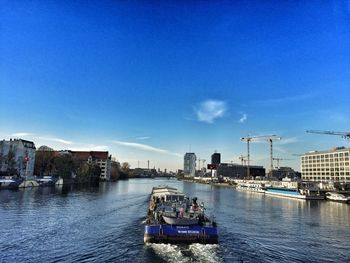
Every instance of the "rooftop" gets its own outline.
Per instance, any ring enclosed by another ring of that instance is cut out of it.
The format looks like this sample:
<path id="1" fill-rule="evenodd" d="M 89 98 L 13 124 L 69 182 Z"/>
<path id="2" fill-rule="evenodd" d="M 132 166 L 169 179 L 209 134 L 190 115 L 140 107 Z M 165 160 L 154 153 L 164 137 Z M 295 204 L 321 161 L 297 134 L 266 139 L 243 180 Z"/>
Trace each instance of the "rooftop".
<path id="1" fill-rule="evenodd" d="M 304 154 L 303 156 L 309 155 L 322 154 L 335 152 L 339 152 L 350 151 L 350 148 L 342 147 L 336 147 L 328 150 L 318 151 L 310 151 Z"/>
<path id="2" fill-rule="evenodd" d="M 77 158 L 80 159 L 87 160 L 90 156 L 94 159 L 99 159 L 103 160 L 108 159 L 108 151 L 71 151 L 72 155 Z"/>

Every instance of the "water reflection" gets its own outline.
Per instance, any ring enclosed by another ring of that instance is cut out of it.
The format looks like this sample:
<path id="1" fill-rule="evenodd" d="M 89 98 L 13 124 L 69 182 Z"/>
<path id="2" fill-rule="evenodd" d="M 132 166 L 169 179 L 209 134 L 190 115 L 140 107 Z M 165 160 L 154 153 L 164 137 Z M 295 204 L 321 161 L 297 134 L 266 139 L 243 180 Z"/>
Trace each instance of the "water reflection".
<path id="1" fill-rule="evenodd" d="M 43 187 L 13 191 L 0 191 L 0 211 L 2 226 L 0 230 L 0 262 L 47 262 L 58 261 L 62 262 L 81 261 L 102 262 L 108 261 L 115 262 L 127 261 L 138 262 L 162 262 L 166 259 L 173 262 L 190 262 L 199 257 L 201 263 L 212 260 L 228 262 L 311 262 L 334 261 L 333 255 L 337 255 L 337 262 L 347 262 L 350 257 L 348 246 L 350 239 L 350 205 L 325 201 L 306 201 L 266 196 L 258 193 L 237 191 L 230 187 L 216 187 L 173 180 L 136 179 L 111 183 L 101 183 L 99 188 L 70 186 L 57 188 Z M 145 248 L 143 244 L 143 221 L 147 210 L 148 200 L 152 187 L 165 184 L 179 188 L 191 197 L 197 196 L 200 201 L 204 201 L 208 213 L 216 215 L 219 228 L 219 245 L 211 250 L 212 256 L 207 255 L 207 260 L 196 254 L 209 248 L 198 246 L 183 248 L 171 246 L 152 246 Z M 191 253 L 191 257 L 183 252 Z M 164 255 L 165 250 L 170 252 Z"/>

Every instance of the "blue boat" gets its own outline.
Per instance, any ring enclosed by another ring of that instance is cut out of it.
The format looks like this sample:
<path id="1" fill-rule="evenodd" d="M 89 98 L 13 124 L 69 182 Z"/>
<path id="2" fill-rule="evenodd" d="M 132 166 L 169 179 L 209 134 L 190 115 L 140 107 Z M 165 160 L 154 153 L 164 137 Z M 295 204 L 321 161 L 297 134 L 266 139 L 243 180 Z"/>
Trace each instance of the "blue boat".
<path id="1" fill-rule="evenodd" d="M 292 198 L 306 200 L 323 200 L 325 196 L 320 195 L 318 191 L 312 191 L 309 189 L 290 188 L 280 187 L 266 187 L 265 194 L 266 195 L 276 196 Z"/>
<path id="2" fill-rule="evenodd" d="M 205 213 L 204 203 L 198 204 L 196 197 L 191 200 L 175 188 L 165 186 L 153 187 L 146 222 L 145 221 L 144 242 L 147 243 L 193 243 L 214 244 L 218 243 L 218 238 L 217 225 L 214 218 L 208 217 Z"/>

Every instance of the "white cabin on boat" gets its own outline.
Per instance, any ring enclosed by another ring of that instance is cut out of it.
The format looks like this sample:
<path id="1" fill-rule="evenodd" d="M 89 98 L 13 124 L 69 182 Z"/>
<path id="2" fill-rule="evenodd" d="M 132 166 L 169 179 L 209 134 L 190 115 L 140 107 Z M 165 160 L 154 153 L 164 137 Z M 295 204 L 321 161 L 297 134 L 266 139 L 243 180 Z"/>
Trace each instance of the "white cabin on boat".
<path id="1" fill-rule="evenodd" d="M 162 187 L 154 187 L 152 191 L 152 198 L 155 199 L 159 198 L 159 200 L 164 200 L 165 202 L 184 201 L 185 197 L 185 195 L 181 192 L 176 189 L 177 188 L 173 188 L 166 186 Z"/>

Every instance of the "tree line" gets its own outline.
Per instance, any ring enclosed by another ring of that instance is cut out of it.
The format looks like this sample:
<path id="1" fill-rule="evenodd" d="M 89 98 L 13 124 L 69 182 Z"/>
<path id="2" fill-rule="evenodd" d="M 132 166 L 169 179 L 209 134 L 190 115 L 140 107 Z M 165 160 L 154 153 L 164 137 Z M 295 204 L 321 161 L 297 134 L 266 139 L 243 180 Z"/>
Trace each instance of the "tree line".
<path id="1" fill-rule="evenodd" d="M 94 184 L 98 184 L 100 178 L 101 172 L 101 168 L 97 164 L 91 163 L 87 163 L 87 160 L 80 160 L 76 158 L 70 154 L 58 154 L 53 151 L 36 151 L 36 155 L 34 169 L 34 174 L 41 176 L 50 175 L 56 176 L 60 176 L 65 182 L 72 183 L 86 184 L 90 183 Z M 129 177 L 130 167 L 128 163 L 124 163 L 123 162 L 121 166 L 118 162 L 111 161 L 111 180 L 115 181 L 119 179 L 126 179 Z"/>

